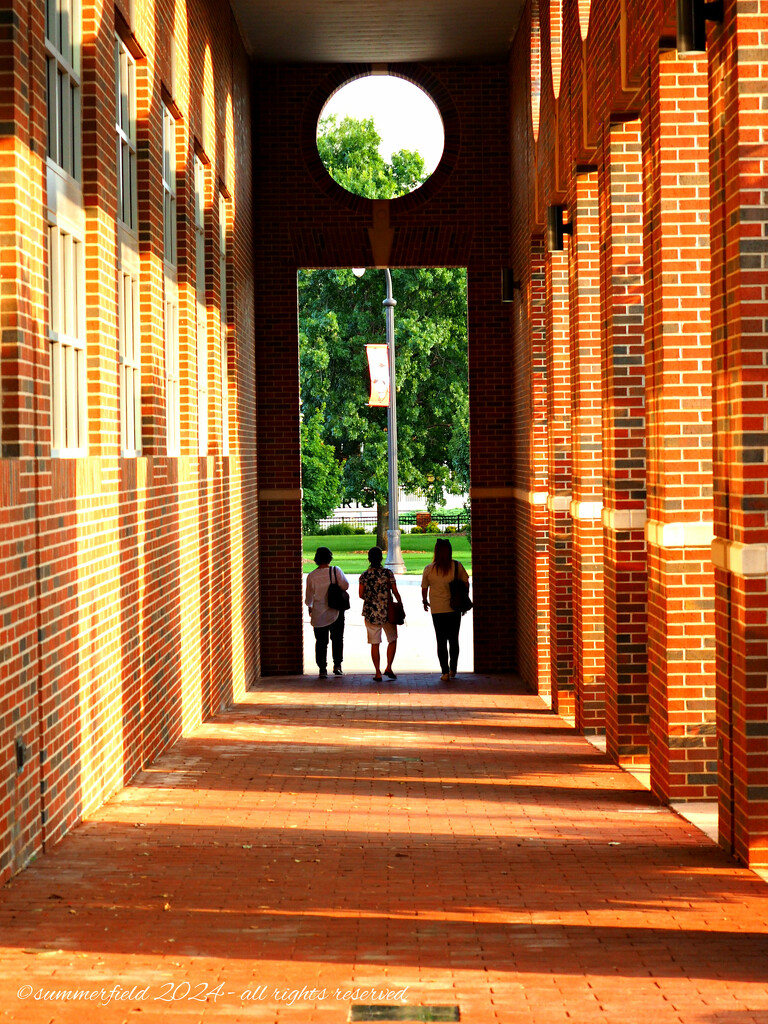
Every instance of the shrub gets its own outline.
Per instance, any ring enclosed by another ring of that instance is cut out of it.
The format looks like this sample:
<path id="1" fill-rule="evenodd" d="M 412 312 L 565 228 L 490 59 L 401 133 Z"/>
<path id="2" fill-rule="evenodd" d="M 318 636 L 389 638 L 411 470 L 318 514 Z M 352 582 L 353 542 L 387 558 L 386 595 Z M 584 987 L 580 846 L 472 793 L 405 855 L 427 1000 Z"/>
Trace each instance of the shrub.
<path id="1" fill-rule="evenodd" d="M 440 528 L 437 522 L 433 520 L 431 520 L 425 524 L 423 528 L 423 532 L 426 533 L 435 534 L 440 532 Z"/>
<path id="2" fill-rule="evenodd" d="M 321 532 L 321 535 L 330 536 L 347 536 L 355 534 L 358 530 L 348 523 L 333 523 Z"/>
<path id="3" fill-rule="evenodd" d="M 455 534 L 457 531 L 456 527 L 451 525 L 448 525 L 445 529 L 444 533 L 451 534 Z"/>
<path id="4" fill-rule="evenodd" d="M 364 527 L 355 527 L 353 531 L 355 535 L 365 535 L 367 531 L 366 531 Z"/>
<path id="5" fill-rule="evenodd" d="M 422 534 L 426 531 L 420 526 L 416 525 L 411 529 L 410 533 L 413 534 Z"/>

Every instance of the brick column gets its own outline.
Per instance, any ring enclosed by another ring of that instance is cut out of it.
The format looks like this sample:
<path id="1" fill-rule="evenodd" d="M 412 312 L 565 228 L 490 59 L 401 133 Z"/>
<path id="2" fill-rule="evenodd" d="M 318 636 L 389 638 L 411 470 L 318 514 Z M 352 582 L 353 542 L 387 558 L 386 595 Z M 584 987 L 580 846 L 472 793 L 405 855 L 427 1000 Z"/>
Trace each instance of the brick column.
<path id="1" fill-rule="evenodd" d="M 768 255 L 765 196 L 768 186 L 768 162 L 763 141 L 768 131 L 768 81 L 765 76 L 766 50 L 760 46 L 764 40 L 768 1 L 726 0 L 723 27 L 709 25 L 712 216 L 712 322 L 715 425 L 715 536 L 712 553 L 716 565 L 717 687 L 720 792 L 719 821 L 721 843 L 750 865 L 768 867 L 768 626 L 768 339 L 766 332 Z"/>
<path id="2" fill-rule="evenodd" d="M 303 670 L 301 553 L 302 549 L 301 472 L 298 406 L 299 354 L 297 340 L 297 297 L 296 270 L 289 265 L 274 266 L 262 259 L 256 281 L 257 384 L 258 388 L 260 586 L 261 600 L 262 674 L 267 675 L 300 674 Z"/>
<path id="3" fill-rule="evenodd" d="M 547 359 L 548 461 L 549 587 L 552 707 L 561 714 L 575 716 L 573 654 L 573 607 L 571 553 L 572 546 L 571 495 L 571 401 L 568 278 L 568 249 L 548 255 L 546 266 L 547 306 Z"/>
<path id="4" fill-rule="evenodd" d="M 474 665 L 477 672 L 511 672 L 517 662 L 517 607 L 510 585 L 508 566 L 499 553 L 499 537 L 514 538 L 515 520 L 512 446 L 509 441 L 513 430 L 513 372 L 508 343 L 511 333 L 511 307 L 500 301 L 499 269 L 469 265 L 468 273 L 469 367 L 472 523 L 474 614 Z"/>
<path id="5" fill-rule="evenodd" d="M 573 568 L 574 654 L 576 725 L 584 733 L 603 732 L 605 705 L 604 650 L 602 487 L 600 288 L 598 184 L 596 171 L 576 174 L 576 210 L 570 284 L 571 337 L 570 354 L 572 394 L 572 451 L 573 479 L 571 513 L 573 524 L 572 564 Z"/>
<path id="6" fill-rule="evenodd" d="M 606 699 L 606 740 L 608 753 L 620 764 L 645 764 L 648 756 L 647 635 L 645 518 L 645 446 L 642 179 L 640 121 L 612 124 L 604 134 L 600 185 L 602 308 L 603 489 Z"/>
<path id="7" fill-rule="evenodd" d="M 530 278 L 522 281 L 520 291 L 515 299 L 515 359 L 514 374 L 516 395 L 514 452 L 516 457 L 517 563 L 518 614 L 520 639 L 518 661 L 520 675 L 532 690 L 545 698 L 551 697 L 549 598 L 548 510 L 546 506 L 548 450 L 547 443 L 547 371 L 545 257 L 542 241 L 536 238 L 531 244 L 528 264 Z"/>
<path id="8" fill-rule="evenodd" d="M 667 51 L 652 62 L 649 115 L 644 126 L 647 296 L 646 334 L 647 404 L 649 592 L 649 665 L 651 789 L 662 799 L 693 799 L 715 796 L 714 581 L 710 553 L 712 534 L 712 446 L 709 223 L 708 112 L 705 59 L 683 58 Z"/>

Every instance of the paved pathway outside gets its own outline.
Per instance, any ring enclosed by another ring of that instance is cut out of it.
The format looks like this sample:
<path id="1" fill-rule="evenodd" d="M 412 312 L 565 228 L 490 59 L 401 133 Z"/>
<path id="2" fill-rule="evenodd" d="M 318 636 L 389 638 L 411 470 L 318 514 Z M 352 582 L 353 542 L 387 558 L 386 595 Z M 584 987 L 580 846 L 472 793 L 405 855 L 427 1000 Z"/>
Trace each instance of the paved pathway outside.
<path id="1" fill-rule="evenodd" d="M 768 887 L 755 874 L 737 866 L 690 823 L 656 804 L 649 793 L 508 677 L 471 676 L 444 687 L 429 675 L 407 674 L 376 689 L 367 674 L 322 682 L 306 677 L 264 680 L 258 690 L 184 740 L 47 855 L 16 878 L 0 895 L 0 1020 L 30 1022 L 259 1022 L 263 1024 L 315 1024 L 392 1018 L 394 1007 L 407 1007 L 400 1019 L 417 1021 L 426 1006 L 457 1008 L 462 1022 L 545 1024 L 766 1024 L 768 1017 Z M 375 1016 L 369 1005 L 384 1006 L 388 1016 Z M 94 1001 L 58 995 L 80 991 Z"/>

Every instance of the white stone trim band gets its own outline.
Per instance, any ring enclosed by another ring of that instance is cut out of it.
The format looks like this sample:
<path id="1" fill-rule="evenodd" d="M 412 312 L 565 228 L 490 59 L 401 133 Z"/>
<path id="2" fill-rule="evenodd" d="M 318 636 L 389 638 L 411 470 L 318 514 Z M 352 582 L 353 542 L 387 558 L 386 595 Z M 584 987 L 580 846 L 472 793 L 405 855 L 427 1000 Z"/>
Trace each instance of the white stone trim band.
<path id="1" fill-rule="evenodd" d="M 768 576 L 768 544 L 746 544 L 715 538 L 711 545 L 711 555 L 712 561 L 715 566 L 742 578 Z"/>
<path id="2" fill-rule="evenodd" d="M 570 513 L 573 519 L 581 521 L 588 520 L 601 520 L 603 508 L 602 502 L 586 502 L 572 501 L 570 505 Z"/>
<path id="3" fill-rule="evenodd" d="M 497 487 L 489 486 L 471 486 L 469 492 L 470 498 L 485 499 L 515 497 L 516 488 L 509 486 L 501 486 Z"/>
<path id="4" fill-rule="evenodd" d="M 625 532 L 644 528 L 647 520 L 647 514 L 645 509 L 616 509 L 604 507 L 601 516 L 603 526 L 613 532 Z"/>
<path id="5" fill-rule="evenodd" d="M 545 506 L 547 502 L 548 495 L 548 491 L 527 491 L 521 488 L 513 488 L 513 498 L 527 504 Z"/>
<path id="6" fill-rule="evenodd" d="M 551 512 L 569 512 L 571 507 L 571 495 L 549 495 L 546 502 L 548 510 Z"/>
<path id="7" fill-rule="evenodd" d="M 303 494 L 302 490 L 299 486 L 298 488 L 265 488 L 259 490 L 259 502 L 274 502 L 298 500 L 301 501 Z"/>
<path id="8" fill-rule="evenodd" d="M 653 520 L 648 520 L 645 526 L 645 534 L 647 542 L 655 547 L 664 549 L 698 547 L 709 548 L 714 538 L 714 525 L 712 521 L 665 523 Z"/>

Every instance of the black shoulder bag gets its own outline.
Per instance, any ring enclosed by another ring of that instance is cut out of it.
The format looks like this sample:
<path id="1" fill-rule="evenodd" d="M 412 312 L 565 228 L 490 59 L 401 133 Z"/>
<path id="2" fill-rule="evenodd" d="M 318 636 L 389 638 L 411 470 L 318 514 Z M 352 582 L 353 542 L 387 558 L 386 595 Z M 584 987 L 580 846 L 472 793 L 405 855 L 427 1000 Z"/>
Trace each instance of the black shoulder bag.
<path id="1" fill-rule="evenodd" d="M 462 615 L 473 607 L 473 603 L 469 597 L 469 587 L 463 580 L 458 577 L 458 573 L 459 563 L 454 561 L 454 577 L 449 582 L 451 608 L 455 611 L 459 611 Z"/>
<path id="2" fill-rule="evenodd" d="M 327 596 L 327 603 L 330 608 L 340 611 L 347 611 L 350 607 L 350 601 L 348 592 L 342 589 L 336 580 L 336 570 L 329 567 L 329 575 L 330 581 Z"/>

